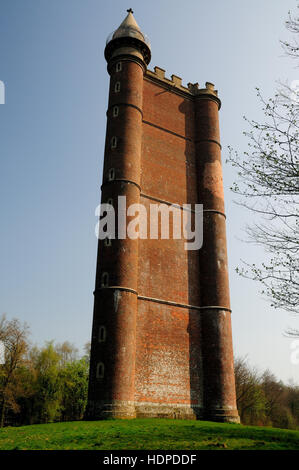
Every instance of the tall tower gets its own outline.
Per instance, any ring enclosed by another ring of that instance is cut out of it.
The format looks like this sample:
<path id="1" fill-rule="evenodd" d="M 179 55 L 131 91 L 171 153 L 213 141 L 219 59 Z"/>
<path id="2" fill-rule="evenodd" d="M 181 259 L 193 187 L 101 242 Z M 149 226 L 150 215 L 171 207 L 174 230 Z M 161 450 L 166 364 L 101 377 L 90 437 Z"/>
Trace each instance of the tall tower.
<path id="1" fill-rule="evenodd" d="M 116 31 L 108 38 L 105 51 L 110 79 L 110 85 L 101 202 L 113 205 L 119 218 L 118 198 L 125 195 L 127 207 L 133 204 L 142 204 L 149 214 L 151 206 L 168 207 L 174 204 L 183 212 L 185 204 L 203 203 L 203 245 L 201 249 L 186 251 L 183 239 L 141 238 L 132 239 L 119 232 L 114 240 L 99 240 L 96 279 L 90 369 L 89 395 L 86 417 L 90 419 L 147 417 L 200 418 L 222 421 L 238 421 L 235 392 L 226 246 L 224 202 L 223 194 L 218 114 L 221 104 L 213 85 L 207 82 L 205 88 L 199 88 L 198 84 L 183 86 L 180 78 L 174 75 L 169 79 L 165 77 L 165 71 L 157 66 L 151 71 L 147 69 L 152 55 L 147 37 L 141 32 L 131 10 Z"/>

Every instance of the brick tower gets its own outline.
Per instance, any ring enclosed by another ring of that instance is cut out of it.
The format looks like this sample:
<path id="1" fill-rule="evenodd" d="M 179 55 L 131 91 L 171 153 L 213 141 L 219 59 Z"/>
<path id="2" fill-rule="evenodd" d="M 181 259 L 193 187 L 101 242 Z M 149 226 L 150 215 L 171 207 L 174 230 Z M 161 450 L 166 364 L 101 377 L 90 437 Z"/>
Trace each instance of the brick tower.
<path id="1" fill-rule="evenodd" d="M 175 204 L 183 211 L 183 204 L 203 204 L 203 247 L 198 250 L 186 250 L 182 239 L 131 239 L 120 234 L 113 240 L 99 240 L 92 335 L 89 393 L 86 415 L 87 419 L 150 417 L 195 418 L 239 422 L 238 413 L 236 408 L 227 260 L 225 220 L 218 115 L 221 103 L 212 83 L 206 83 L 206 88 L 199 88 L 198 84 L 183 86 L 179 77 L 165 78 L 165 71 L 157 66 L 151 71 L 147 69 L 151 57 L 150 44 L 137 24 L 132 11 L 128 9 L 128 15 L 116 31 L 108 38 L 105 51 L 110 79 L 110 85 L 101 201 L 116 206 L 119 196 L 126 196 L 127 205 L 142 204 L 146 208 L 154 204 L 167 206 Z"/>

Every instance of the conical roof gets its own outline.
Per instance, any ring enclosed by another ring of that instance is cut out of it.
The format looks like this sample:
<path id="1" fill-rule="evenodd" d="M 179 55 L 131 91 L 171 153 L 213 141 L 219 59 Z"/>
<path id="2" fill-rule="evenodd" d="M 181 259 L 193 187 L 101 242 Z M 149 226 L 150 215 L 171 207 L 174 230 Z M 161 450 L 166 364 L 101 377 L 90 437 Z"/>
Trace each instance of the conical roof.
<path id="1" fill-rule="evenodd" d="M 144 40 L 144 36 L 142 32 L 133 15 L 132 9 L 128 10 L 128 14 L 118 28 L 113 34 L 112 39 L 114 39 L 122 37 L 133 37 L 137 38 L 141 40 Z"/>
<path id="2" fill-rule="evenodd" d="M 145 58 L 147 64 L 150 60 L 150 44 L 149 40 L 145 34 L 141 30 L 133 15 L 132 9 L 129 9 L 127 15 L 118 28 L 112 33 L 108 37 L 106 43 L 106 49 L 105 53 L 106 59 L 110 55 L 110 51 L 114 48 L 113 45 L 119 43 L 119 41 L 128 43 L 133 44 L 140 49 Z"/>

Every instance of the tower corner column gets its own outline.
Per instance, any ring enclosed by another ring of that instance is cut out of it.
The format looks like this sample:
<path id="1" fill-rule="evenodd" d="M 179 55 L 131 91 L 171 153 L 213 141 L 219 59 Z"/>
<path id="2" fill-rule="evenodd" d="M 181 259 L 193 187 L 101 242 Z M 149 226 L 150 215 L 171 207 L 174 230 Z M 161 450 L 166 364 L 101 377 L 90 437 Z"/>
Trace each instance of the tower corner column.
<path id="1" fill-rule="evenodd" d="M 127 235 L 120 237 L 116 229 L 116 238 L 107 243 L 103 240 L 99 240 L 96 279 L 91 350 L 89 390 L 86 419 L 121 418 L 135 418 L 135 373 L 138 270 L 138 239 L 130 239 Z M 116 227 L 118 227 L 119 208 L 118 203 L 119 196 L 125 197 L 126 208 L 132 204 L 138 204 L 140 200 L 140 168 L 142 137 L 143 78 L 146 67 L 142 54 L 132 46 L 130 37 L 120 40 L 113 40 L 106 48 L 106 56 L 110 78 L 110 83 L 102 190 L 101 203 L 113 204 L 116 214 Z"/>
<path id="2" fill-rule="evenodd" d="M 203 204 L 203 245 L 199 252 L 200 268 L 201 315 L 202 335 L 203 379 L 204 411 L 203 418 L 208 420 L 226 422 L 239 422 L 236 400 L 232 338 L 230 300 L 227 255 L 226 230 L 226 219 L 224 205 L 219 124 L 219 111 L 221 104 L 214 87 L 211 83 L 206 83 L 206 88 L 199 91 L 195 98 L 195 142 L 198 178 L 198 193 L 199 203 Z"/>

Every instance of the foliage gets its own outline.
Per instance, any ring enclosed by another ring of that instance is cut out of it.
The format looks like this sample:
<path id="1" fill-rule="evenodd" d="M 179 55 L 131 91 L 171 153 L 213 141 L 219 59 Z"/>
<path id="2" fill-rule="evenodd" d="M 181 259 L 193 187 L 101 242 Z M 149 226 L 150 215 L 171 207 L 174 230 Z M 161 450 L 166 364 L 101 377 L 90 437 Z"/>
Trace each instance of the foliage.
<path id="1" fill-rule="evenodd" d="M 246 358 L 237 358 L 235 361 L 235 375 L 236 385 L 237 405 L 242 424 L 249 424 L 268 425 L 280 428 L 299 429 L 299 386 L 292 384 L 286 385 L 276 379 L 276 377 L 268 370 L 262 373 L 260 373 L 249 365 Z"/>
<path id="2" fill-rule="evenodd" d="M 24 369 L 26 362 L 26 356 L 28 349 L 28 326 L 20 324 L 19 320 L 15 319 L 8 321 L 4 315 L 0 318 L 0 340 L 4 343 L 5 349 L 5 363 L 0 366 L 0 409 L 1 411 L 0 426 L 3 427 L 6 419 L 7 412 L 11 411 L 15 413 L 19 411 L 18 397 L 27 393 L 24 378 Z"/>
<path id="3" fill-rule="evenodd" d="M 251 424 L 268 424 L 266 418 L 266 398 L 260 386 L 260 381 L 258 371 L 249 367 L 245 358 L 238 358 L 235 362 L 235 374 L 236 386 L 237 406 L 240 418 L 242 423 Z"/>
<path id="4" fill-rule="evenodd" d="M 55 345 L 52 340 L 41 347 L 30 347 L 27 341 L 28 326 L 22 326 L 18 320 L 7 321 L 4 316 L 0 321 L 0 339 L 4 342 L 6 351 L 5 364 L 0 367 L 0 401 L 1 425 L 13 425 L 43 423 L 56 421 L 77 420 L 82 419 L 87 400 L 87 395 L 89 364 L 89 359 L 87 355 L 77 359 L 77 349 L 68 342 Z"/>
<path id="5" fill-rule="evenodd" d="M 50 422 L 58 419 L 60 411 L 61 393 L 61 387 L 62 387 L 59 375 L 59 367 L 60 357 L 58 353 L 55 349 L 53 343 L 49 342 L 45 347 L 40 350 L 36 348 L 33 350 L 31 355 L 32 363 L 35 379 L 34 387 L 36 391 L 33 398 L 34 405 L 33 409 L 33 413 L 36 418 L 37 422 L 44 423 Z"/>
<path id="6" fill-rule="evenodd" d="M 70 363 L 67 363 L 60 373 L 60 379 L 62 383 L 62 387 L 61 391 L 62 395 L 61 406 L 61 419 L 64 421 L 69 421 L 83 418 L 83 416 L 87 402 L 88 380 L 89 366 L 89 362 L 85 356 L 79 360 L 74 361 Z"/>

